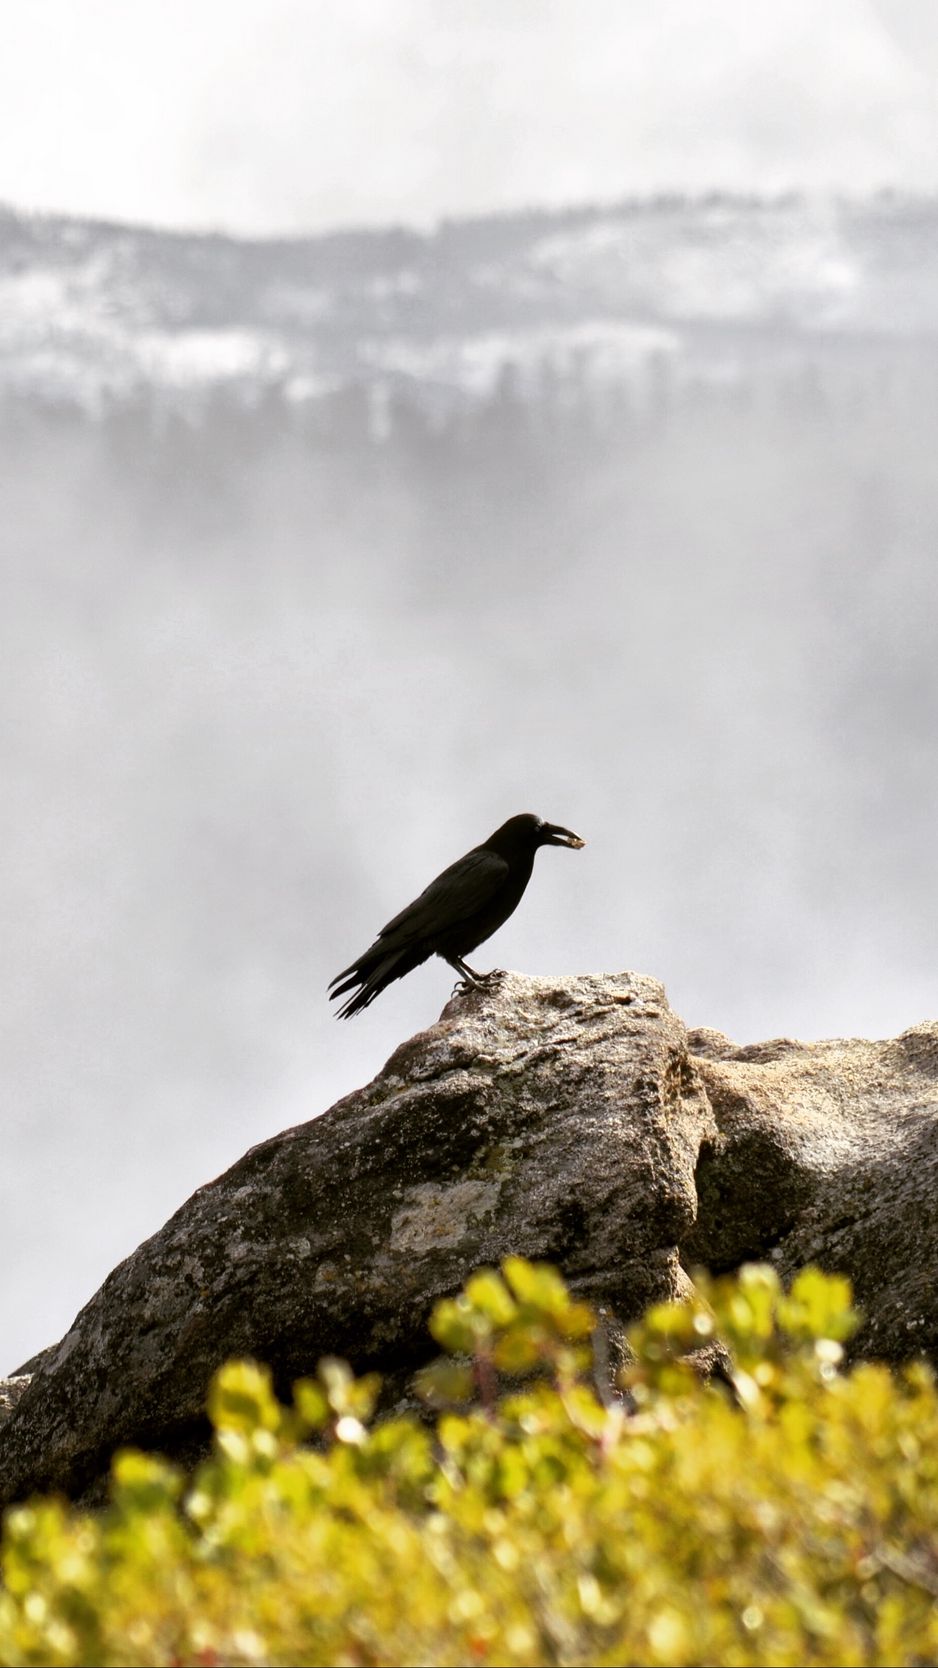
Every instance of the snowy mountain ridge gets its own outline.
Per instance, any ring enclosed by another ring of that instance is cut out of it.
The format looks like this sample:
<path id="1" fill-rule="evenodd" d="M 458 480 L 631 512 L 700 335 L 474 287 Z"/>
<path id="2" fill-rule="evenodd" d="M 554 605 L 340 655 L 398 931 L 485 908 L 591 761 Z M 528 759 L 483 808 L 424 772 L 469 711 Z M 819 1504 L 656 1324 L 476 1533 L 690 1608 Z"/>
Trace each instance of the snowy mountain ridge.
<path id="1" fill-rule="evenodd" d="M 69 406 L 94 414 L 143 397 L 190 408 L 218 391 L 248 402 L 272 394 L 300 405 L 351 387 L 445 409 L 489 399 L 509 372 L 522 392 L 534 393 L 547 378 L 573 375 L 595 386 L 638 386 L 663 355 L 682 373 L 730 379 L 741 374 L 754 343 L 864 336 L 900 341 L 938 336 L 938 200 L 883 195 L 868 201 L 783 199 L 677 198 L 446 223 L 430 234 L 397 229 L 256 241 L 0 211 L 0 395 Z"/>

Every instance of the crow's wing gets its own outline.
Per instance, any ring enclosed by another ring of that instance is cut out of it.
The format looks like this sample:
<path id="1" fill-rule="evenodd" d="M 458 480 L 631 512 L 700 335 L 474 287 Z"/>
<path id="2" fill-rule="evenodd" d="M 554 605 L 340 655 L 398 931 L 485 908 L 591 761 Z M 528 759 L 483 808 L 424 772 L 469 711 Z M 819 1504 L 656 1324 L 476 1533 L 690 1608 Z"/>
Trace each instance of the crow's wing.
<path id="1" fill-rule="evenodd" d="M 378 941 L 393 937 L 395 945 L 406 945 L 420 939 L 429 939 L 469 918 L 495 898 L 510 873 L 508 863 L 495 853 L 485 848 L 477 848 L 451 865 L 432 881 L 420 896 L 390 921 L 378 934 Z"/>

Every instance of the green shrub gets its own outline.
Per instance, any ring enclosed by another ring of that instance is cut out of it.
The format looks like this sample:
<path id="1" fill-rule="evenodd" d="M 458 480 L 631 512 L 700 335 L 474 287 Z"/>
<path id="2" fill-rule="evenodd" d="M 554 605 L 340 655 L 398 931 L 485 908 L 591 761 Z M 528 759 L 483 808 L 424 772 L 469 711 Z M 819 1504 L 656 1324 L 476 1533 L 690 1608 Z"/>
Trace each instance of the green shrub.
<path id="1" fill-rule="evenodd" d="M 411 1418 L 370 1425 L 378 1385 L 331 1359 L 296 1389 L 292 1409 L 277 1405 L 264 1367 L 234 1361 L 217 1374 L 209 1400 L 215 1450 L 189 1483 L 164 1461 L 128 1450 L 115 1458 L 109 1507 L 95 1514 L 44 1498 L 6 1514 L 0 1654 L 3 1664 L 920 1664 L 938 1661 L 938 1403 L 933 1375 L 921 1364 L 895 1374 L 876 1364 L 840 1371 L 841 1346 L 854 1324 L 847 1283 L 807 1270 L 787 1294 L 764 1266 L 706 1286 L 693 1306 L 654 1308 L 631 1336 L 630 1407 L 598 1394 L 591 1380 L 594 1318 L 552 1270 L 509 1259 L 501 1272 L 479 1272 L 458 1299 L 437 1305 L 431 1330 L 450 1357 L 424 1374 L 424 1393 L 437 1408 L 432 1429 Z M 733 1383 L 702 1383 L 681 1357 L 719 1335 L 735 1360 Z"/>

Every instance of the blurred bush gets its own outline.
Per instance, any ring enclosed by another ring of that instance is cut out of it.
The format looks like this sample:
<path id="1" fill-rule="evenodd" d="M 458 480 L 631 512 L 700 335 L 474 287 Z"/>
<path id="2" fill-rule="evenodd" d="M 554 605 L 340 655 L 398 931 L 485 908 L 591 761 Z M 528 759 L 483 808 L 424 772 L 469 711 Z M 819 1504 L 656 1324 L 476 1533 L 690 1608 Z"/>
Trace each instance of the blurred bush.
<path id="1" fill-rule="evenodd" d="M 920 1664 L 938 1661 L 938 1398 L 932 1373 L 919 1363 L 898 1374 L 869 1363 L 842 1371 L 842 1346 L 855 1324 L 847 1282 L 806 1270 L 785 1293 L 772 1269 L 753 1265 L 731 1279 L 700 1283 L 694 1304 L 654 1308 L 629 1336 L 634 1356 L 619 1394 L 594 1382 L 596 1319 L 552 1269 L 509 1258 L 502 1270 L 476 1273 L 459 1298 L 436 1305 L 431 1329 L 447 1355 L 422 1375 L 433 1418 L 370 1423 L 379 1382 L 326 1359 L 314 1379 L 297 1384 L 292 1408 L 279 1406 L 264 1367 L 237 1360 L 217 1374 L 209 1399 L 214 1451 L 190 1481 L 163 1460 L 128 1450 L 115 1457 L 109 1506 L 97 1514 L 44 1498 L 7 1513 L 3 1546 L 0 1659 L 5 1664 Z M 735 1365 L 726 1379 L 703 1383 L 685 1357 L 715 1337 L 727 1344 Z"/>

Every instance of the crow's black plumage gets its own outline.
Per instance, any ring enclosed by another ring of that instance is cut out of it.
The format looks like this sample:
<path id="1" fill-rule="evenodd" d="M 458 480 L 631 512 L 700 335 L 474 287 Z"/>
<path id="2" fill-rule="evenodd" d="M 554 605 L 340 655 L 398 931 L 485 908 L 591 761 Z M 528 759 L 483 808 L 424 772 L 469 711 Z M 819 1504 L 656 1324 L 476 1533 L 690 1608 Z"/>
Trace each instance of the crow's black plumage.
<path id="1" fill-rule="evenodd" d="M 580 848 L 586 843 L 573 832 L 526 813 L 509 819 L 484 842 L 442 872 L 420 896 L 382 929 L 373 945 L 330 983 L 331 1000 L 354 991 L 339 1011 L 339 1017 L 350 1017 L 368 1006 L 381 991 L 437 953 L 469 984 L 479 984 L 486 978 L 470 969 L 462 958 L 491 936 L 517 907 L 530 878 L 537 849 L 545 844 Z"/>

